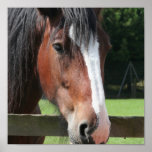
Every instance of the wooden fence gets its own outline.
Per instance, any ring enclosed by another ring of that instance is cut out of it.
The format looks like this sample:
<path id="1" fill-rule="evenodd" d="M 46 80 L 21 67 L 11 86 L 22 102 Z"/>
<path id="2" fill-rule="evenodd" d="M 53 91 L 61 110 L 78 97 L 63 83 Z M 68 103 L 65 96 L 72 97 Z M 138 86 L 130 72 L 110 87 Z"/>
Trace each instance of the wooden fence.
<path id="1" fill-rule="evenodd" d="M 39 115 L 19 114 L 9 114 L 8 117 L 8 135 L 19 136 L 67 136 L 67 124 L 65 120 L 59 116 L 53 115 Z M 144 137 L 144 117 L 122 117 L 110 116 L 111 126 L 111 130 L 110 137 Z"/>

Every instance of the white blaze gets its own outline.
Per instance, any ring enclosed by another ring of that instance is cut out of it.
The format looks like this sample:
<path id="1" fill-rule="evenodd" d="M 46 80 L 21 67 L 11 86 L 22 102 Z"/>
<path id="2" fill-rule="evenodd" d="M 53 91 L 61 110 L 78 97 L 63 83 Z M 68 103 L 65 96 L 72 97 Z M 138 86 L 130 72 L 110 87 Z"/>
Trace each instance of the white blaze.
<path id="1" fill-rule="evenodd" d="M 91 37 L 90 40 L 88 47 L 88 49 L 87 50 L 83 44 L 82 44 L 80 49 L 87 67 L 89 79 L 90 79 L 92 95 L 92 105 L 95 112 L 99 118 L 99 126 L 93 134 L 93 137 L 96 143 L 105 142 L 106 142 L 107 139 L 109 134 L 109 129 L 110 123 L 108 117 L 107 111 L 105 105 L 105 97 L 104 93 L 103 84 L 101 76 L 100 61 L 99 48 L 99 44 L 97 41 L 97 39 L 93 40 L 93 37 Z M 73 27 L 71 26 L 69 34 L 72 40 L 73 39 L 74 41 L 73 32 Z"/>
<path id="2" fill-rule="evenodd" d="M 99 115 L 101 107 L 104 103 L 105 99 L 103 87 L 101 76 L 100 64 L 99 51 L 99 45 L 96 39 L 94 42 L 92 38 L 91 37 L 90 42 L 88 48 L 88 50 L 85 49 L 82 44 L 81 51 L 83 56 L 88 70 L 88 73 L 91 84 L 92 96 L 92 105 L 97 115 L 98 113 Z"/>

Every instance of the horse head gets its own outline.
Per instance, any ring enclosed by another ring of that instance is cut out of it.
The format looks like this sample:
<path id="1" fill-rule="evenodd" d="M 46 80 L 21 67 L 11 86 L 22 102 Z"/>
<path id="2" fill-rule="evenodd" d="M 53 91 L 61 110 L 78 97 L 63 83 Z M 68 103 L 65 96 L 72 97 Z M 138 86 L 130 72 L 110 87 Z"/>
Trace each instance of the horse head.
<path id="1" fill-rule="evenodd" d="M 68 123 L 68 131 L 71 143 L 106 143 L 108 139 L 110 131 L 110 123 L 107 112 L 105 104 L 105 97 L 103 85 L 104 73 L 104 63 L 107 52 L 110 46 L 108 37 L 104 31 L 97 22 L 96 16 L 96 12 L 92 9 L 74 8 L 76 9 L 51 9 L 45 8 L 47 9 L 39 9 L 40 14 L 46 19 L 45 31 L 43 39 L 39 49 L 37 65 L 38 65 L 38 71 L 41 85 L 45 94 L 50 101 L 55 101 L 59 108 L 62 114 Z"/>

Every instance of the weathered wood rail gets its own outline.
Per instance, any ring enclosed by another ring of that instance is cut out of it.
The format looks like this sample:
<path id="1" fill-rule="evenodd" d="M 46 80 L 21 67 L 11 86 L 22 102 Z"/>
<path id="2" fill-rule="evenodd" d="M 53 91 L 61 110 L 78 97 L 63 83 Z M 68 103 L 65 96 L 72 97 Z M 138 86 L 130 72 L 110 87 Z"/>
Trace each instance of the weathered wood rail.
<path id="1" fill-rule="evenodd" d="M 21 115 L 15 114 L 9 114 L 8 117 L 8 135 L 19 136 L 67 136 L 67 123 L 60 116 L 52 115 L 37 115 L 19 114 Z M 110 116 L 111 126 L 111 130 L 110 137 L 144 137 L 144 117 L 126 117 Z"/>

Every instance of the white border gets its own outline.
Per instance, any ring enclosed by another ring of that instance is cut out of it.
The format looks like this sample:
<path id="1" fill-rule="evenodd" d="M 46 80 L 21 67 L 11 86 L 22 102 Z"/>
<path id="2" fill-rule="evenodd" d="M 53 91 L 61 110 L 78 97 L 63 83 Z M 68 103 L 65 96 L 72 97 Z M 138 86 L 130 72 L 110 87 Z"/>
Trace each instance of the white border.
<path id="1" fill-rule="evenodd" d="M 75 151 L 91 152 L 93 151 L 100 152 L 104 151 L 109 152 L 130 152 L 134 151 L 143 152 L 148 152 L 152 151 L 152 130 L 151 132 L 152 126 L 152 66 L 152 25 L 152 0 L 72 0 L 40 0 L 1 0 L 0 3 L 0 95 L 1 99 L 0 104 L 0 152 L 40 152 L 60 152 L 58 151 L 67 152 L 77 152 Z M 25 145 L 8 145 L 7 142 L 7 8 L 10 7 L 62 7 L 113 7 L 111 8 L 118 7 L 145 7 L 145 144 L 143 145 Z"/>

